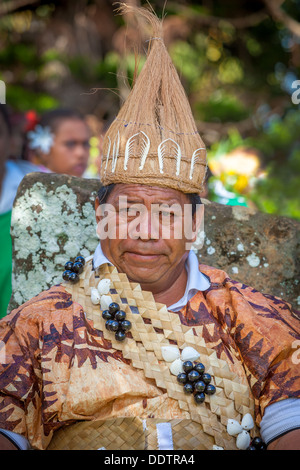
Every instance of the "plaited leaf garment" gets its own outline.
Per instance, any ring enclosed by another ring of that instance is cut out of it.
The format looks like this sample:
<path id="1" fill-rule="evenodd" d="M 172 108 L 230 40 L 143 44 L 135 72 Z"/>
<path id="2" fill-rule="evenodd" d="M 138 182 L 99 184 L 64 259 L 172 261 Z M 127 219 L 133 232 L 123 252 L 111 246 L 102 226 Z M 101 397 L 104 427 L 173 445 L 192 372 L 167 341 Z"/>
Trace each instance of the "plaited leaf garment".
<path id="1" fill-rule="evenodd" d="M 218 436 L 228 448 L 235 448 L 233 439 L 225 437 L 225 420 L 217 409 L 199 408 L 199 420 L 174 397 L 170 397 L 164 386 L 160 386 L 141 369 L 132 365 L 132 360 L 125 357 L 86 316 L 82 307 L 61 284 L 38 295 L 14 311 L 0 322 L 1 352 L 5 351 L 5 361 L 1 364 L 0 387 L 0 427 L 25 435 L 36 449 L 46 449 L 51 442 L 54 432 L 63 427 L 79 421 L 105 421 L 120 417 L 147 419 L 178 420 L 190 420 L 201 423 L 206 449 L 214 443 L 206 420 L 215 414 L 214 428 L 220 428 Z M 293 359 L 295 341 L 300 339 L 299 321 L 293 316 L 290 305 L 276 297 L 265 295 L 246 285 L 230 279 L 224 271 L 201 265 L 200 270 L 210 278 L 211 286 L 207 291 L 197 293 L 179 313 L 174 313 L 193 336 L 194 345 L 205 345 L 216 353 L 211 361 L 225 361 L 233 375 L 238 378 L 239 386 L 248 390 L 247 406 L 240 403 L 241 413 L 253 404 L 253 410 L 258 426 L 263 415 L 265 407 L 279 400 L 300 395 L 300 378 L 299 367 Z M 220 379 L 218 385 L 225 393 L 228 400 L 235 400 L 235 389 L 226 390 L 226 379 Z M 235 417 L 229 401 L 227 417 Z"/>

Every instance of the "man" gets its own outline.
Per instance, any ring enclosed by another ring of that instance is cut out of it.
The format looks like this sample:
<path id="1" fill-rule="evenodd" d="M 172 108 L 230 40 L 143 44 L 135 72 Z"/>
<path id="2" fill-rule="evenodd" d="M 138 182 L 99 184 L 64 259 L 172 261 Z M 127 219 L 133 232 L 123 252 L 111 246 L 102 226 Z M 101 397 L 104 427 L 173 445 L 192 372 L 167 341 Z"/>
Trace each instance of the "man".
<path id="1" fill-rule="evenodd" d="M 102 187 L 96 201 L 97 231 L 101 240 L 92 260 L 87 260 L 79 282 L 73 284 L 69 281 L 43 292 L 11 313 L 0 324 L 1 349 L 2 353 L 0 427 L 16 443 L 19 434 L 26 437 L 34 448 L 44 449 L 60 443 L 60 431 L 71 432 L 73 422 L 77 433 L 79 425 L 105 423 L 119 417 L 141 419 L 145 421 L 144 433 L 160 420 L 168 427 L 169 450 L 172 446 L 172 426 L 182 421 L 187 429 L 191 422 L 196 432 L 193 440 L 195 449 L 211 449 L 215 445 L 230 449 L 248 448 L 237 441 L 250 439 L 247 429 L 254 431 L 252 426 L 240 429 L 236 438 L 226 433 L 226 425 L 231 418 L 238 421 L 251 414 L 261 429 L 261 435 L 270 449 L 300 449 L 299 412 L 300 375 L 293 349 L 294 340 L 300 339 L 299 322 L 292 316 L 290 306 L 280 299 L 264 295 L 245 285 L 232 280 L 222 271 L 198 264 L 196 256 L 188 247 L 195 241 L 201 220 L 198 194 L 201 190 L 205 175 L 205 147 L 198 134 L 185 96 L 162 40 L 161 25 L 155 16 L 140 8 L 137 13 L 150 22 L 154 30 L 151 50 L 146 63 L 128 99 L 106 134 L 101 174 Z M 188 353 L 189 362 L 200 359 L 212 373 L 216 394 L 204 397 L 205 403 L 195 403 L 191 394 L 184 393 L 174 371 L 181 367 Z M 118 341 L 110 323 L 110 330 L 102 316 L 117 298 L 133 327 Z M 98 290 L 102 280 L 111 281 L 110 290 Z M 192 230 L 186 232 L 184 220 L 189 220 Z M 2 435 L 1 446 L 10 445 Z M 95 287 L 101 297 L 92 298 Z M 190 218 L 185 214 L 191 206 Z"/>
<path id="2" fill-rule="evenodd" d="M 81 177 L 83 176 L 88 164 L 90 143 L 89 145 L 90 131 L 83 115 L 75 110 L 71 109 L 58 108 L 47 112 L 41 116 L 39 123 L 33 131 L 28 132 L 28 154 L 28 159 L 40 169 L 40 171 L 58 173 Z"/>

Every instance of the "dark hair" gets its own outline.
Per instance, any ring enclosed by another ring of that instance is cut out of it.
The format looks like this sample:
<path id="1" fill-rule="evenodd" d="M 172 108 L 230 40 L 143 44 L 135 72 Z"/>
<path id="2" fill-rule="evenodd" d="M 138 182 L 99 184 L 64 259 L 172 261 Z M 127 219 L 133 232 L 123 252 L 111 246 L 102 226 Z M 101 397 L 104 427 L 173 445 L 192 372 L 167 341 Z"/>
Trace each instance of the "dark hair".
<path id="1" fill-rule="evenodd" d="M 105 204 L 110 194 L 114 188 L 115 186 L 115 184 L 111 184 L 107 186 L 101 186 L 97 193 L 97 194 L 100 204 Z"/>
<path id="2" fill-rule="evenodd" d="M 73 109 L 63 108 L 59 108 L 57 109 L 51 110 L 47 112 L 42 115 L 39 124 L 43 127 L 49 127 L 54 132 L 56 131 L 61 121 L 68 119 L 76 119 L 84 121 L 84 116 L 78 111 Z"/>
<path id="3" fill-rule="evenodd" d="M 111 184 L 107 186 L 102 186 L 98 191 L 97 193 L 100 204 L 104 204 L 106 203 L 108 198 L 115 186 L 115 184 Z M 190 201 L 190 204 L 192 204 L 192 215 L 194 216 L 195 213 L 197 208 L 197 204 L 201 204 L 202 203 L 199 194 L 195 193 L 187 193 L 187 195 Z"/>
<path id="4" fill-rule="evenodd" d="M 197 209 L 197 205 L 203 204 L 202 203 L 202 202 L 199 194 L 195 193 L 188 193 L 187 195 L 189 198 L 192 205 L 192 214 L 194 217 L 194 213 L 195 215 Z"/>
<path id="5" fill-rule="evenodd" d="M 0 113 L 4 121 L 6 126 L 9 133 L 11 133 L 12 130 L 11 125 L 10 118 L 8 110 L 7 105 L 3 104 L 0 104 Z"/>

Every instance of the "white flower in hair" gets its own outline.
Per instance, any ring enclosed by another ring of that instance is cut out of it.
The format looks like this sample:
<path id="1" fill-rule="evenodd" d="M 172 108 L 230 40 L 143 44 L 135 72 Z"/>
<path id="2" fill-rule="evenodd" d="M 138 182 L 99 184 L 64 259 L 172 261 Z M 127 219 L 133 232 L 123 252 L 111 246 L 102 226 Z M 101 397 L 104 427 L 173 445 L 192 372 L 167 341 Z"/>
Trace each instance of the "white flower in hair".
<path id="1" fill-rule="evenodd" d="M 28 132 L 29 143 L 29 147 L 32 149 L 36 149 L 40 150 L 44 153 L 48 154 L 50 151 L 54 141 L 54 136 L 51 132 L 50 128 L 48 127 L 42 127 L 41 125 L 37 125 L 34 131 L 32 131 Z"/>

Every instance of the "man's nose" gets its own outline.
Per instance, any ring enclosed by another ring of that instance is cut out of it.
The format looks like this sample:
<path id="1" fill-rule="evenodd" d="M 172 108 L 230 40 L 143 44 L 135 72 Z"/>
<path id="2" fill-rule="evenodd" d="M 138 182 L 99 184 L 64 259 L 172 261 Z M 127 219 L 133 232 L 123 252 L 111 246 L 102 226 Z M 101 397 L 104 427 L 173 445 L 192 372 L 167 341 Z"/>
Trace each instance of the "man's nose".
<path id="1" fill-rule="evenodd" d="M 145 241 L 150 240 L 155 240 L 159 239 L 159 225 L 153 216 L 151 212 L 152 211 L 145 208 L 140 214 L 139 218 L 138 219 L 139 223 L 136 228 L 136 233 L 138 234 L 139 238 Z"/>

